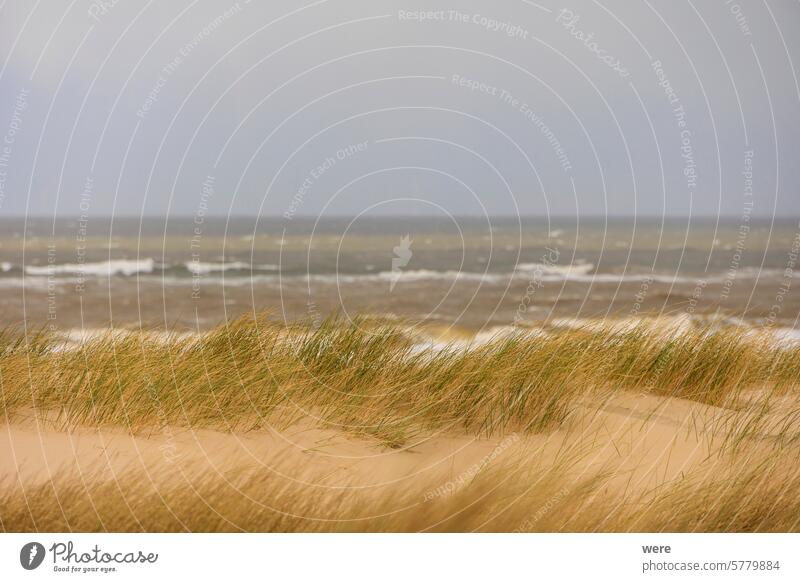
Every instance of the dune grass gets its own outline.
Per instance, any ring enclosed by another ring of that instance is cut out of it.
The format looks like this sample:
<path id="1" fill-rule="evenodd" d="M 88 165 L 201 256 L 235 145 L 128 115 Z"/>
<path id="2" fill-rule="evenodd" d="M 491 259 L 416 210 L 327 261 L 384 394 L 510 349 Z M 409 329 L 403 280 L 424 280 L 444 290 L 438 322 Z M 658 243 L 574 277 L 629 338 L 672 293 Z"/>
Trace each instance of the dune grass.
<path id="1" fill-rule="evenodd" d="M 695 475 L 643 492 L 610 493 L 605 489 L 607 474 L 572 478 L 560 463 L 544 468 L 530 460 L 504 463 L 478 474 L 472 483 L 448 496 L 431 499 L 425 494 L 440 484 L 427 479 L 388 485 L 377 490 L 315 487 L 301 484 L 302 475 L 293 474 L 293 479 L 282 478 L 269 468 L 232 477 L 209 473 L 183 480 L 133 469 L 111 480 L 63 474 L 45 483 L 23 489 L 0 487 L 0 529 L 5 531 L 154 532 L 415 532 L 419 531 L 458 532 L 480 531 L 527 532 L 800 532 L 800 467 L 796 453 L 776 452 L 757 461 L 742 455 L 702 476 Z"/>
<path id="2" fill-rule="evenodd" d="M 7 531 L 774 531 L 800 531 L 800 425 L 797 409 L 797 386 L 800 380 L 800 348 L 777 347 L 762 334 L 732 330 L 696 329 L 679 333 L 655 327 L 563 329 L 519 333 L 481 345 L 433 350 L 420 349 L 405 326 L 366 318 L 350 324 L 331 318 L 318 327 L 281 326 L 264 317 L 239 320 L 196 337 L 112 332 L 75 346 L 51 334 L 0 336 L 0 402 L 7 421 L 32 412 L 44 420 L 67 426 L 120 427 L 138 434 L 160 426 L 242 431 L 291 425 L 301 419 L 398 448 L 414 436 L 442 429 L 478 435 L 507 432 L 546 433 L 563 426 L 577 410 L 603 406 L 604 398 L 621 391 L 680 398 L 715 407 L 703 430 L 733 446 L 712 446 L 713 454 L 687 473 L 653 486 L 621 489 L 613 467 L 589 471 L 593 447 L 606 445 L 603 431 L 582 435 L 577 427 L 575 450 L 555 460 L 533 450 L 488 466 L 451 494 L 431 496 L 431 491 L 441 490 L 442 476 L 427 475 L 375 488 L 315 485 L 303 462 L 280 469 L 250 466 L 228 473 L 183 471 L 189 466 L 161 475 L 138 466 L 114 476 L 64 473 L 37 484 L 0 482 L 0 529 Z"/>
<path id="3" fill-rule="evenodd" d="M 333 317 L 318 327 L 281 326 L 264 318 L 243 318 L 191 339 L 175 335 L 159 339 L 146 333 L 110 334 L 70 347 L 54 335 L 40 334 L 26 339 L 5 334 L 0 340 L 0 404 L 6 417 L 32 409 L 66 425 L 121 426 L 137 431 L 161 425 L 238 431 L 290 424 L 300 418 L 313 417 L 318 423 L 360 435 L 377 437 L 390 446 L 400 446 L 411 432 L 450 427 L 485 435 L 505 428 L 538 433 L 559 425 L 568 415 L 575 401 L 594 390 L 631 389 L 735 408 L 740 393 L 752 387 L 778 393 L 794 389 L 800 379 L 800 347 L 777 349 L 762 336 L 734 331 L 699 329 L 678 334 L 651 328 L 554 330 L 545 335 L 521 333 L 469 349 L 419 350 L 403 326 L 366 319 L 347 324 Z"/>

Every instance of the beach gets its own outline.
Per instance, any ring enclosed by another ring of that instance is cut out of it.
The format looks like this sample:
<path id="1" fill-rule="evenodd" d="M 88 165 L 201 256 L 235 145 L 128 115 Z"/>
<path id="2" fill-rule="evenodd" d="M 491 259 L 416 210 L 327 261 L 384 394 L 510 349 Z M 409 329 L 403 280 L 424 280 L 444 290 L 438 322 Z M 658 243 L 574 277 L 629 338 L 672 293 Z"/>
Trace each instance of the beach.
<path id="1" fill-rule="evenodd" d="M 362 320 L 357 328 L 335 319 L 316 329 L 245 319 L 199 336 L 101 335 L 76 342 L 42 338 L 38 345 L 8 344 L 0 365 L 4 381 L 4 418 L 0 448 L 1 481 L 0 508 L 6 530 L 163 531 L 792 531 L 798 528 L 797 468 L 798 348 L 727 330 L 682 330 L 656 321 L 649 327 L 565 329 L 533 334 L 421 344 L 409 340 L 414 330 L 375 320 Z M 13 363 L 33 361 L 33 377 Z"/>

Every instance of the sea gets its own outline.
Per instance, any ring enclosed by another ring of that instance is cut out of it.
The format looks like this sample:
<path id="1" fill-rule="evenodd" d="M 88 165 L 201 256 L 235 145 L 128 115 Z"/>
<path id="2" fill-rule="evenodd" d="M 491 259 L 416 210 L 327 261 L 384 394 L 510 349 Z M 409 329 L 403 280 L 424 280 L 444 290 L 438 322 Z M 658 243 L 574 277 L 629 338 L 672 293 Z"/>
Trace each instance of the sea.
<path id="1" fill-rule="evenodd" d="M 4 328 L 66 332 L 109 328 L 198 332 L 249 314 L 266 313 L 277 321 L 318 325 L 331 315 L 346 319 L 377 316 L 410 323 L 478 333 L 505 327 L 534 327 L 675 317 L 692 323 L 767 328 L 788 338 L 800 339 L 800 282 L 795 275 L 800 244 L 800 222 L 796 219 L 635 218 L 447 217 L 406 216 L 334 217 L 163 217 L 3 218 L 0 222 L 0 322 Z"/>

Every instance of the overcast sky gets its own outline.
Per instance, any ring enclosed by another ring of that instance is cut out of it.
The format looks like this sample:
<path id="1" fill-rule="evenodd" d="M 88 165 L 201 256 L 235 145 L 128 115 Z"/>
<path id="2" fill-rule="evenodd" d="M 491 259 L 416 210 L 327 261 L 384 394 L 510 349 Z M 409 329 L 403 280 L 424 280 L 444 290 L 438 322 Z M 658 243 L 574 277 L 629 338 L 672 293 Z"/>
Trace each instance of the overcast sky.
<path id="1" fill-rule="evenodd" d="M 795 69 L 800 66 L 800 4 L 795 0 L 753 2 L 623 1 L 555 3 L 551 0 L 453 3 L 426 2 L 348 1 L 168 1 L 6 0 L 0 14 L 0 216 L 110 214 L 356 215 L 360 213 L 534 215 L 743 215 L 800 215 L 800 93 Z"/>

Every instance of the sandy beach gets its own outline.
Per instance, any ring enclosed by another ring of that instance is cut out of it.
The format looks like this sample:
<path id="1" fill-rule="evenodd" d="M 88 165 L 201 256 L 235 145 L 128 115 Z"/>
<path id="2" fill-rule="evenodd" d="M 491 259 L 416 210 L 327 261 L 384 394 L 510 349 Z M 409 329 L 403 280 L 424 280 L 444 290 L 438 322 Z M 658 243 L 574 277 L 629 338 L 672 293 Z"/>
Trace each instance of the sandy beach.
<path id="1" fill-rule="evenodd" d="M 308 409 L 288 422 L 262 422 L 253 428 L 188 426 L 162 418 L 156 423 L 141 422 L 129 427 L 72 418 L 63 410 L 24 408 L 9 411 L 0 427 L 0 502 L 7 530 L 72 526 L 80 530 L 233 531 L 429 531 L 637 531 L 642 529 L 715 531 L 724 526 L 707 515 L 724 506 L 685 506 L 677 500 L 686 495 L 696 502 L 719 487 L 731 494 L 750 479 L 769 479 L 783 503 L 800 504 L 792 490 L 800 475 L 784 462 L 798 454 L 794 420 L 798 404 L 796 386 L 775 388 L 751 386 L 716 404 L 655 393 L 652 388 L 637 389 L 605 385 L 582 389 L 567 405 L 561 420 L 547 428 L 531 429 L 516 421 L 504 423 L 487 432 L 448 422 L 411 431 L 401 440 L 387 440 L 379 430 L 373 437 L 328 415 Z M 732 529 L 769 529 L 799 525 L 795 517 L 762 515 L 759 522 L 736 522 L 759 498 L 753 490 L 731 510 Z M 30 508 L 27 499 L 43 497 L 55 502 L 57 509 Z M 189 516 L 180 513 L 192 494 L 203 502 Z M 155 501 L 156 507 L 142 513 L 142 506 Z M 664 518 L 665 506 L 674 514 Z M 297 505 L 302 496 L 312 501 Z"/>

